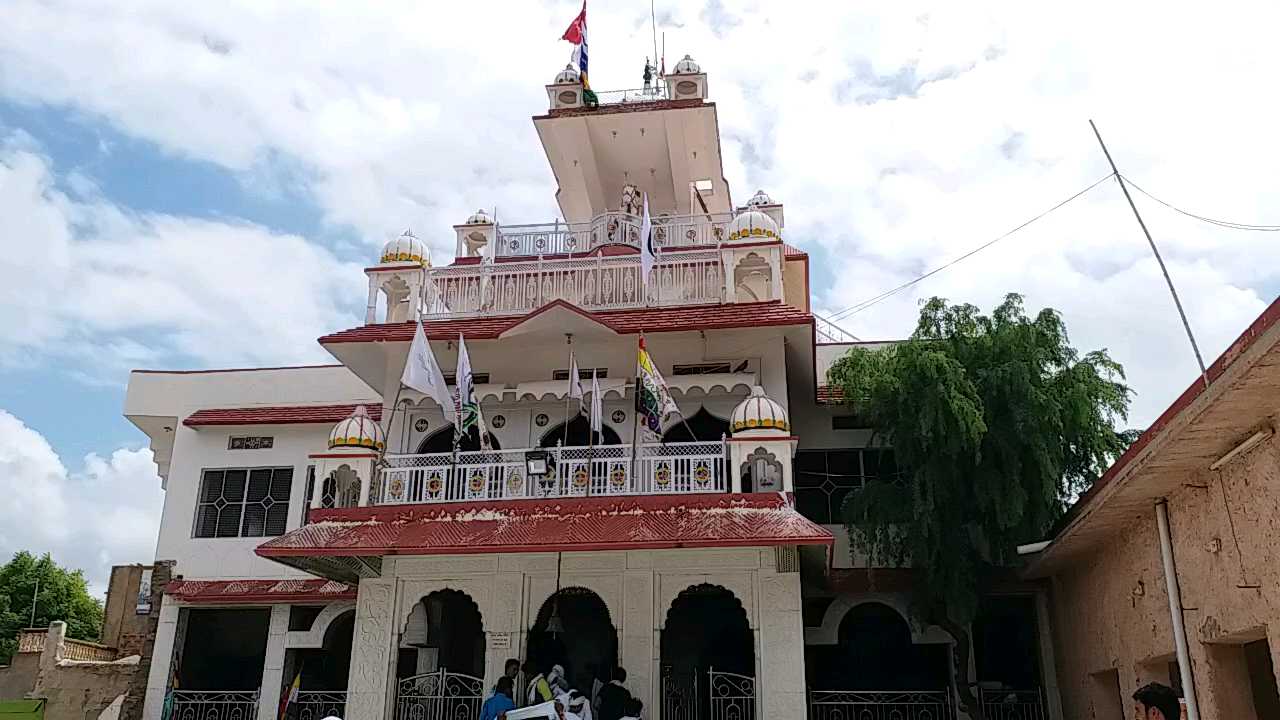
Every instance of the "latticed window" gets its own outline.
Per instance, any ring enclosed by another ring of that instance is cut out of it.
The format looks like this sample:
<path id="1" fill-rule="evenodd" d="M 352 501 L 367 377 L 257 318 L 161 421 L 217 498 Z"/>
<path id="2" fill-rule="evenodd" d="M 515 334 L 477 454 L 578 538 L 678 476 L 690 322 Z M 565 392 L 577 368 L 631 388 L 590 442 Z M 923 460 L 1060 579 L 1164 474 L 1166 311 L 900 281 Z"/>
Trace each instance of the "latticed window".
<path id="1" fill-rule="evenodd" d="M 226 469 L 206 470 L 202 475 L 197 507 L 194 536 L 200 538 L 273 536 L 283 534 L 287 526 L 287 517 L 293 468 Z"/>
<path id="2" fill-rule="evenodd" d="M 815 522 L 827 524 L 842 523 L 841 508 L 847 495 L 863 487 L 868 481 L 876 479 L 892 480 L 900 476 L 891 449 L 868 448 L 844 450 L 811 450 L 798 452 L 794 461 L 795 473 L 796 506 L 801 513 Z"/>

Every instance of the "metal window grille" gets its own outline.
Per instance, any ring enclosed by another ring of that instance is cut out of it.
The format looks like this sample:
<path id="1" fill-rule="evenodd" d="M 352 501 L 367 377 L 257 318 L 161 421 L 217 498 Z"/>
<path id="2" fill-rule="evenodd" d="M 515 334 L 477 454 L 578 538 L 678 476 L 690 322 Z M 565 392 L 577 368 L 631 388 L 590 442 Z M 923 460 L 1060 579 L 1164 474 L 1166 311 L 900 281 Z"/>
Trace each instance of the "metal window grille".
<path id="1" fill-rule="evenodd" d="M 781 573 L 792 573 L 799 572 L 799 560 L 798 551 L 795 546 L 775 546 L 775 564 L 776 572 Z"/>
<path id="2" fill-rule="evenodd" d="M 841 508 L 847 495 L 862 488 L 869 480 L 898 478 L 900 474 L 893 459 L 892 450 L 877 448 L 843 450 L 810 450 L 797 453 L 795 464 L 795 480 L 797 507 L 801 513 L 815 522 L 829 524 L 841 522 Z"/>
<path id="3" fill-rule="evenodd" d="M 567 381 L 569 378 L 569 369 L 558 369 L 553 372 L 552 380 L 559 381 Z M 583 380 L 590 380 L 592 376 L 593 368 L 579 368 L 579 377 Z M 594 368 L 598 378 L 603 379 L 608 377 L 608 368 Z"/>
<path id="4" fill-rule="evenodd" d="M 486 372 L 472 372 L 472 381 L 473 385 L 486 384 L 490 382 L 490 374 Z M 452 373 L 442 373 L 443 377 L 447 385 L 456 385 L 456 374 Z"/>
<path id="5" fill-rule="evenodd" d="M 241 537 L 263 537 L 283 534 L 287 525 L 288 504 L 294 468 L 229 469 L 205 470 L 202 476 L 197 506 L 194 536 L 198 538 Z"/>
<path id="6" fill-rule="evenodd" d="M 228 442 L 228 450 L 236 450 L 269 449 L 273 448 L 273 436 L 230 436 Z"/>
<path id="7" fill-rule="evenodd" d="M 722 363 L 710 363 L 674 365 L 672 375 L 678 376 L 710 374 L 729 373 L 732 371 L 732 364 L 728 362 Z"/>
<path id="8" fill-rule="evenodd" d="M 301 504 L 301 511 L 299 521 L 299 528 L 306 523 L 307 515 L 315 489 L 315 479 L 316 469 L 314 465 L 308 465 L 306 473 L 303 502 Z"/>

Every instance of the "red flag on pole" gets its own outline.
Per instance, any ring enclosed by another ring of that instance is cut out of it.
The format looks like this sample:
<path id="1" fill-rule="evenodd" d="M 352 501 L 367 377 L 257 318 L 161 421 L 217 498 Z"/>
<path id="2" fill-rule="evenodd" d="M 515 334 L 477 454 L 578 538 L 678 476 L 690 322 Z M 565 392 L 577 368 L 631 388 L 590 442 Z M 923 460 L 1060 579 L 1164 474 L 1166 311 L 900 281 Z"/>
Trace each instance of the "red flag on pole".
<path id="1" fill-rule="evenodd" d="M 572 22 L 563 34 L 562 39 L 576 45 L 582 44 L 585 35 L 586 23 L 586 2 L 584 1 L 581 12 Z"/>

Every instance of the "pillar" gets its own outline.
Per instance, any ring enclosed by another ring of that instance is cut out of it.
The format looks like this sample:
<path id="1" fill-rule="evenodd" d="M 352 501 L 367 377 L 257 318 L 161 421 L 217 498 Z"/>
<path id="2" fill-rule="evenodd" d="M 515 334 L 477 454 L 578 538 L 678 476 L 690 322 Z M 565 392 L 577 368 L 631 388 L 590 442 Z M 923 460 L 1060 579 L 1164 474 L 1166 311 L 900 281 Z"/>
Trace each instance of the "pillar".
<path id="1" fill-rule="evenodd" d="M 169 681 L 175 645 L 178 638 L 177 631 L 180 613 L 180 608 L 166 596 L 153 600 L 153 608 L 159 606 L 158 618 L 147 683 L 142 717 L 146 720 L 160 720 Z"/>
<path id="2" fill-rule="evenodd" d="M 758 577 L 760 601 L 757 606 L 759 635 L 758 652 L 760 672 L 757 678 L 758 718 L 802 718 L 806 716 L 806 698 L 804 668 L 804 647 L 801 605 L 800 573 L 772 573 L 762 569 Z"/>
<path id="3" fill-rule="evenodd" d="M 620 631 L 619 663 L 626 671 L 628 676 L 626 684 L 633 695 L 645 702 L 648 718 L 658 717 L 657 708 L 650 706 L 650 700 L 655 697 L 654 689 L 653 660 L 658 651 L 654 601 L 654 576 L 651 570 L 625 571 L 623 579 L 623 606 Z"/>
<path id="4" fill-rule="evenodd" d="M 398 629 L 394 611 L 395 581 L 386 579 L 362 579 L 358 585 L 356 611 L 346 710 L 347 717 L 365 720 L 380 720 L 386 717 L 392 689 L 390 683 L 394 659 L 393 650 L 397 643 Z"/>
<path id="5" fill-rule="evenodd" d="M 289 623 L 290 605 L 273 605 L 271 608 L 264 664 L 260 686 L 258 718 L 271 718 L 278 712 L 281 693 L 286 681 L 283 677 L 286 641 Z"/>
<path id="6" fill-rule="evenodd" d="M 1044 697 L 1049 720 L 1063 720 L 1063 715 L 1056 663 L 1056 656 L 1052 628 L 1050 622 L 1050 610 L 1047 590 L 1041 589 L 1036 592 L 1036 617 L 1039 642 Z"/>

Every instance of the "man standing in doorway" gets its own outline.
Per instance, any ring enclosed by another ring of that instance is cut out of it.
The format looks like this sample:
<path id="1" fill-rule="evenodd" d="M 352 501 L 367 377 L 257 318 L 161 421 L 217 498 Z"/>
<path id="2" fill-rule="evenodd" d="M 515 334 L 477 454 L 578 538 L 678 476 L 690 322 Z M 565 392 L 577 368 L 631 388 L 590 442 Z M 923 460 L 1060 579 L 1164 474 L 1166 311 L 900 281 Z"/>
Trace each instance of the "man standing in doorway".
<path id="1" fill-rule="evenodd" d="M 625 714 L 628 701 L 633 697 L 625 685 L 627 675 L 625 669 L 617 666 L 613 671 L 611 681 L 600 690 L 599 697 L 599 720 L 620 720 Z"/>
<path id="2" fill-rule="evenodd" d="M 1137 717 L 1141 720 L 1181 720 L 1181 707 L 1179 699 L 1175 691 L 1171 688 L 1162 684 L 1153 682 L 1138 689 L 1133 695 Z"/>

